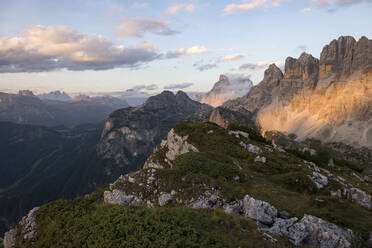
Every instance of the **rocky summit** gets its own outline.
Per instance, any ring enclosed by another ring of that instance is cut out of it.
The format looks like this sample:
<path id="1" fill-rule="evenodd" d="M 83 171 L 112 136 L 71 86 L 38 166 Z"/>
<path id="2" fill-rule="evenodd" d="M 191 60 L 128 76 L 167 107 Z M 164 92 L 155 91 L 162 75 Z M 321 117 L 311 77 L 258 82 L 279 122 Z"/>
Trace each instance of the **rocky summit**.
<path id="1" fill-rule="evenodd" d="M 346 36 L 333 41 L 323 48 L 319 60 L 308 54 L 304 53 L 297 59 L 290 57 L 286 59 L 284 76 L 276 65 L 271 65 L 265 72 L 264 79 L 245 96 L 225 103 L 223 107 L 237 111 L 243 109 L 252 113 L 253 119 L 261 129 L 262 133 L 274 130 L 289 134 L 295 134 L 298 141 L 309 139 L 317 139 L 327 143 L 339 142 L 357 148 L 366 147 L 372 149 L 372 41 L 365 37 L 360 38 L 357 42 L 353 37 Z"/>
<path id="2" fill-rule="evenodd" d="M 208 104 L 214 107 L 218 107 L 228 100 L 243 96 L 245 94 L 250 90 L 253 85 L 252 81 L 248 78 L 232 75 L 227 76 L 225 75 L 220 75 L 219 81 L 215 83 L 213 87 L 209 92 L 205 93 L 200 93 L 194 96 L 193 99 L 202 103 Z"/>
<path id="3" fill-rule="evenodd" d="M 130 247 L 304 247 L 335 248 L 368 247 L 372 225 L 371 201 L 372 185 L 363 179 L 360 173 L 337 163 L 325 166 L 311 157 L 312 161 L 305 160 L 299 155 L 267 141 L 254 129 L 247 126 L 230 125 L 227 130 L 214 124 L 185 122 L 177 125 L 172 129 L 147 160 L 141 170 L 120 176 L 115 182 L 89 195 L 69 201 L 61 200 L 35 208 L 19 222 L 17 226 L 6 233 L 4 239 L 5 248 L 18 247 L 35 247 L 68 246 L 73 242 L 78 246 L 111 247 L 115 246 Z"/>
<path id="4" fill-rule="evenodd" d="M 207 119 L 212 108 L 208 105 L 199 103 L 190 99 L 184 92 L 179 91 L 176 95 L 169 91 L 164 91 L 163 93 L 149 98 L 144 104 L 138 107 L 132 107 L 118 110 L 114 112 L 107 118 L 97 150 L 98 154 L 103 158 L 112 162 L 126 171 L 139 169 L 153 150 L 167 134 L 170 129 L 175 125 L 180 122 L 188 120 L 193 121 L 202 121 Z"/>

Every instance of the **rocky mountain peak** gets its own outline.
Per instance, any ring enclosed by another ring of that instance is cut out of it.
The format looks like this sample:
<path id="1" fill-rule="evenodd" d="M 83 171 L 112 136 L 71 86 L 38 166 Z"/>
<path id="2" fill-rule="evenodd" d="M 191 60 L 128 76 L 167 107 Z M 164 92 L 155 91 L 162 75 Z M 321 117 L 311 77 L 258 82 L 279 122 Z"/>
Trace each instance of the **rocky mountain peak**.
<path id="1" fill-rule="evenodd" d="M 225 81 L 226 82 L 227 81 L 228 83 L 229 80 L 227 76 L 222 74 L 221 74 L 219 78 L 220 83 L 221 82 Z"/>
<path id="2" fill-rule="evenodd" d="M 19 90 L 18 95 L 21 96 L 27 96 L 34 97 L 35 96 L 31 90 Z"/>
<path id="3" fill-rule="evenodd" d="M 285 67 L 285 73 L 284 78 L 287 79 L 297 79 L 306 80 L 310 78 L 316 80 L 318 77 L 319 69 L 319 60 L 315 58 L 311 55 L 304 52 L 301 56 L 297 59 L 290 57 L 289 56 L 286 60 Z"/>
<path id="4" fill-rule="evenodd" d="M 268 81 L 269 80 L 281 80 L 283 78 L 283 74 L 281 70 L 274 64 L 271 64 L 268 69 L 265 70 L 264 75 L 264 80 Z"/>
<path id="5" fill-rule="evenodd" d="M 325 46 L 321 52 L 320 61 L 320 78 L 324 78 L 329 76 L 333 74 L 341 74 L 345 73 L 349 74 L 351 71 L 351 69 L 353 58 L 354 49 L 356 41 L 353 37 L 349 36 L 342 36 L 337 40 L 333 40 L 330 44 Z"/>

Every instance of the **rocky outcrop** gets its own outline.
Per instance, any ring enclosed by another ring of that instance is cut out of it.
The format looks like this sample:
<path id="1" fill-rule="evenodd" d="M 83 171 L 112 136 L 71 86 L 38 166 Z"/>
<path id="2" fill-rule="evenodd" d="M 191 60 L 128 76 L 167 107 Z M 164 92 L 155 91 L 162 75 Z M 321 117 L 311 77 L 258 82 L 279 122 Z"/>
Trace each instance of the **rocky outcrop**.
<path id="1" fill-rule="evenodd" d="M 311 179 L 318 189 L 321 189 L 325 187 L 328 183 L 328 178 L 320 173 L 315 171 L 314 171 L 312 175 L 313 176 L 307 176 Z"/>
<path id="2" fill-rule="evenodd" d="M 333 191 L 330 192 L 332 196 L 335 196 L 339 198 L 346 198 L 346 199 L 359 205 L 366 208 L 366 209 L 371 210 L 372 208 L 371 196 L 364 191 L 358 188 L 352 187 L 350 188 L 346 188 L 340 189 Z"/>
<path id="3" fill-rule="evenodd" d="M 4 243 L 4 248 L 15 248 L 16 244 L 17 236 L 19 236 L 22 243 L 28 240 L 34 241 L 33 240 L 35 239 L 36 235 L 36 229 L 35 214 L 39 207 L 36 207 L 31 210 L 30 210 L 28 214 L 22 218 L 22 219 L 18 224 L 17 228 L 12 229 L 5 233 L 4 238 L 3 245 Z"/>
<path id="4" fill-rule="evenodd" d="M 249 218 L 254 219 L 264 224 L 270 225 L 274 223 L 276 217 L 277 217 L 278 213 L 277 209 L 272 206 L 268 203 L 263 201 L 257 200 L 252 197 L 248 195 L 246 195 L 243 200 L 243 206 L 244 216 Z"/>
<path id="5" fill-rule="evenodd" d="M 143 168 L 164 168 L 163 163 L 163 162 L 167 164 L 167 166 L 171 167 L 172 169 L 173 165 L 173 162 L 178 156 L 188 152 L 198 152 L 197 148 L 191 144 L 187 142 L 188 136 L 186 136 L 182 137 L 176 133 L 175 132 L 172 128 L 168 134 L 167 139 L 163 140 L 160 145 L 155 152 L 156 153 L 158 149 L 166 149 L 164 161 L 160 162 L 155 160 L 153 156 L 150 156 L 149 158 L 144 165 Z"/>
<path id="6" fill-rule="evenodd" d="M 193 99 L 202 103 L 208 104 L 214 107 L 218 107 L 228 100 L 243 96 L 244 94 L 248 93 L 251 88 L 253 84 L 251 80 L 247 78 L 243 78 L 235 76 L 231 76 L 229 77 L 225 75 L 220 75 L 219 81 L 213 86 L 212 90 L 207 93 L 201 93 L 194 96 Z"/>
<path id="7" fill-rule="evenodd" d="M 100 156 L 106 160 L 112 161 L 115 165 L 121 168 L 123 172 L 126 172 L 137 169 L 143 165 L 148 156 L 152 153 L 154 149 L 167 135 L 173 126 L 180 122 L 188 120 L 191 121 L 201 121 L 206 120 L 212 109 L 210 106 L 193 101 L 183 92 L 174 93 L 166 91 L 156 96 L 150 97 L 145 104 L 135 108 L 134 107 L 117 110 L 108 117 L 99 143 L 97 146 L 97 151 Z"/>
<path id="8" fill-rule="evenodd" d="M 139 198 L 133 195 L 127 195 L 121 191 L 115 189 L 112 191 L 105 191 L 104 194 L 104 202 L 108 203 L 121 205 L 124 206 L 137 206 L 142 205 L 143 201 Z"/>
<path id="9" fill-rule="evenodd" d="M 10 229 L 9 231 L 5 233 L 3 243 L 4 248 L 11 248 L 15 247 L 16 243 L 16 241 L 17 229 Z"/>

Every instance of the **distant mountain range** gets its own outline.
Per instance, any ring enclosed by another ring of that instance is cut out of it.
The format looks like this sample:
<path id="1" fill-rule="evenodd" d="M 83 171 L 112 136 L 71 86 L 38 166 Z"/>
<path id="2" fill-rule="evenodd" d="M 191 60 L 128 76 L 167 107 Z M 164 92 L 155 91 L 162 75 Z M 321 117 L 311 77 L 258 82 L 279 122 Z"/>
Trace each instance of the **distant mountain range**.
<path id="1" fill-rule="evenodd" d="M 212 89 L 207 93 L 200 93 L 193 96 L 193 99 L 202 103 L 208 104 L 214 107 L 218 107 L 228 100 L 243 96 L 243 95 L 247 94 L 253 85 L 252 81 L 248 78 L 243 77 L 234 75 L 227 76 L 225 75 L 220 75 L 219 81 L 215 83 Z"/>
<path id="2" fill-rule="evenodd" d="M 7 121 L 22 124 L 31 124 L 47 126 L 52 126 L 63 125 L 68 126 L 92 122 L 102 121 L 113 111 L 117 109 L 129 106 L 125 100 L 106 96 L 102 97 L 97 97 L 81 96 L 70 101 L 66 101 L 56 100 L 56 98 L 66 98 L 67 94 L 53 92 L 47 96 L 43 95 L 44 100 L 42 100 L 36 96 L 30 91 L 25 91 L 20 91 L 19 94 L 14 94 L 0 93 L 0 121 Z M 51 100 L 47 98 L 53 98 L 54 95 L 54 99 Z"/>
<path id="3" fill-rule="evenodd" d="M 65 92 L 57 91 L 53 91 L 49 93 L 39 94 L 36 96 L 42 100 L 48 100 L 65 101 L 70 101 L 73 99 Z"/>

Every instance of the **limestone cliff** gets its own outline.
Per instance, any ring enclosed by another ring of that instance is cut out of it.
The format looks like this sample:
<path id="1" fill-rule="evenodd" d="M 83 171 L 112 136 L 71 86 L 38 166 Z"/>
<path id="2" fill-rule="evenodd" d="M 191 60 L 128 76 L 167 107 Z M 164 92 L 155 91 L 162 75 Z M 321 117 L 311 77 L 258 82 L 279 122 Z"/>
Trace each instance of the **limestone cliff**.
<path id="1" fill-rule="evenodd" d="M 255 120 L 264 132 L 271 130 L 276 130 L 287 134 L 292 133 L 296 134 L 298 140 L 304 140 L 308 138 L 314 138 L 326 142 L 341 142 L 359 148 L 364 146 L 372 149 L 372 41 L 363 36 L 358 42 L 352 37 L 341 37 L 324 47 L 319 60 L 305 53 L 297 59 L 287 57 L 284 76 L 273 64 L 266 72 L 263 81 L 252 89 L 246 96 L 226 103 L 224 107 L 235 110 L 243 108 L 255 114 Z"/>

